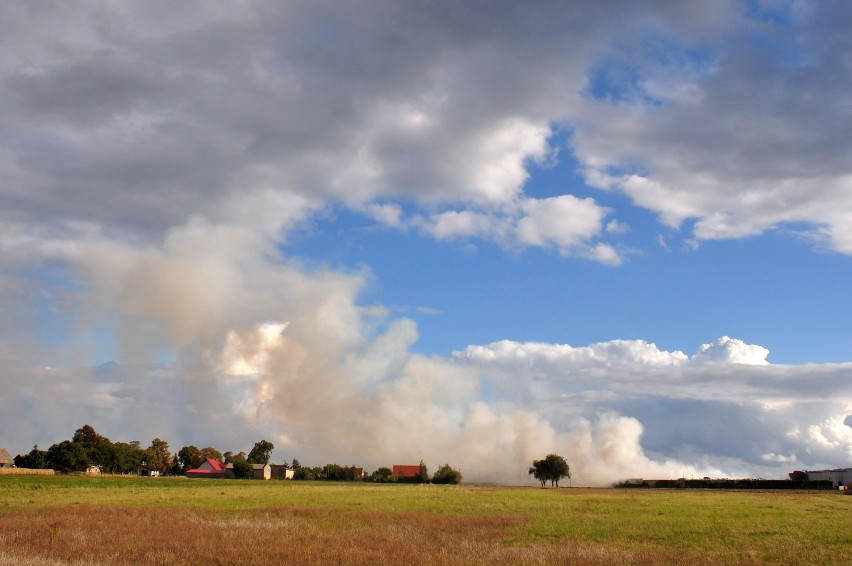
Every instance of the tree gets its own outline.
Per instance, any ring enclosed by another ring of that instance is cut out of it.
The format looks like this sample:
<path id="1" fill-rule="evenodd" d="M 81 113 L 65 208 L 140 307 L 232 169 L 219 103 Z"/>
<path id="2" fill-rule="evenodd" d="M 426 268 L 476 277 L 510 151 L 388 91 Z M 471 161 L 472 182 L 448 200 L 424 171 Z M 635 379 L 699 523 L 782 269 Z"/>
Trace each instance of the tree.
<path id="1" fill-rule="evenodd" d="M 528 471 L 529 475 L 533 475 L 535 479 L 541 483 L 541 488 L 545 487 L 548 476 L 544 460 L 534 460 L 532 465 Z"/>
<path id="2" fill-rule="evenodd" d="M 233 467 L 234 475 L 236 479 L 251 479 L 253 476 L 253 468 L 252 464 L 244 460 L 238 460 L 233 462 Z"/>
<path id="3" fill-rule="evenodd" d="M 219 451 L 212 447 L 205 447 L 200 450 L 201 455 L 204 460 L 209 459 L 214 459 L 219 461 L 223 461 L 223 456 Z"/>
<path id="4" fill-rule="evenodd" d="M 380 467 L 372 473 L 369 477 L 370 481 L 378 483 L 390 483 L 394 482 L 393 474 L 391 469 L 386 467 Z"/>
<path id="5" fill-rule="evenodd" d="M 47 451 L 40 450 L 37 445 L 34 445 L 32 450 L 27 455 L 19 455 L 14 458 L 15 465 L 20 468 L 39 469 L 44 469 L 48 467 L 47 460 Z"/>
<path id="6" fill-rule="evenodd" d="M 549 479 L 552 485 L 554 485 L 558 488 L 559 480 L 566 477 L 570 479 L 570 470 L 569 466 L 563 457 L 555 454 L 550 454 L 546 456 L 545 461 L 549 470 Z"/>
<path id="7" fill-rule="evenodd" d="M 445 464 L 436 471 L 432 478 L 432 483 L 439 484 L 460 484 L 462 480 L 462 475 L 459 471 L 452 468 L 449 464 Z"/>
<path id="8" fill-rule="evenodd" d="M 169 443 L 156 437 L 149 448 L 145 450 L 145 456 L 148 468 L 158 470 L 163 473 L 167 473 L 172 465 L 172 459 L 168 444 Z"/>
<path id="9" fill-rule="evenodd" d="M 75 471 L 85 471 L 89 464 L 89 461 L 85 451 L 80 444 L 66 440 L 60 443 L 52 445 L 47 451 L 46 460 L 50 468 L 62 473 L 67 473 Z"/>
<path id="10" fill-rule="evenodd" d="M 201 465 L 206 459 L 198 448 L 192 445 L 182 447 L 177 454 L 177 460 L 179 463 L 181 473 L 185 473 L 187 470 L 194 469 Z"/>
<path id="11" fill-rule="evenodd" d="M 548 454 L 544 460 L 534 460 L 532 465 L 529 469 L 529 474 L 534 476 L 540 482 L 542 487 L 545 487 L 547 481 L 549 481 L 558 488 L 558 484 L 559 480 L 565 477 L 570 478 L 570 469 L 563 457 L 555 454 Z"/>
<path id="12" fill-rule="evenodd" d="M 275 448 L 272 443 L 265 440 L 261 440 L 254 445 L 247 458 L 247 462 L 254 464 L 268 464 L 271 456 L 271 451 Z"/>

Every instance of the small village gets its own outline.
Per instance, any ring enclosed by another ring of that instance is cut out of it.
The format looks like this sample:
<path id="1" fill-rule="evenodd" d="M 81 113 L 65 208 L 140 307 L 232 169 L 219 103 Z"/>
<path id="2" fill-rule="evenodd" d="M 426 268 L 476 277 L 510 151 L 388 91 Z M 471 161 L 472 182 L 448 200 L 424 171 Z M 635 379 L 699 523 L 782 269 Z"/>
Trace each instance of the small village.
<path id="1" fill-rule="evenodd" d="M 462 482 L 462 474 L 448 464 L 441 466 L 431 477 L 425 464 L 395 464 L 389 467 L 379 467 L 370 474 L 363 467 L 332 464 L 315 467 L 304 466 L 296 459 L 276 464 L 270 461 L 274 445 L 266 440 L 257 441 L 249 453 L 227 451 L 223 453 L 212 447 L 198 448 L 193 445 L 185 446 L 173 454 L 166 441 L 155 438 L 149 447 L 143 449 L 139 441 L 114 443 L 87 424 L 74 432 L 72 439 L 53 444 L 46 450 L 41 450 L 36 446 L 28 453 L 13 457 L 6 448 L 0 446 L 0 473 L 36 474 L 135 475 L 147 477 L 181 476 L 197 479 L 222 479 L 368 481 L 379 483 L 434 483 L 457 484 Z"/>

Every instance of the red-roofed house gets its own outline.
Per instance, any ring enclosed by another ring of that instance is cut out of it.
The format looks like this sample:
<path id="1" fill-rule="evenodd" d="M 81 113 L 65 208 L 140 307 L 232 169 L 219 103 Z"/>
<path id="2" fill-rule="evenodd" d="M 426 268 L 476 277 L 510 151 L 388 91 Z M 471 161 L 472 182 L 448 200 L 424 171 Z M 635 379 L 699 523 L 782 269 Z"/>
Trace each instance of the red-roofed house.
<path id="1" fill-rule="evenodd" d="M 420 465 L 394 465 L 392 469 L 392 477 L 397 480 L 404 479 L 412 479 L 417 478 L 420 472 Z"/>
<path id="2" fill-rule="evenodd" d="M 186 476 L 192 478 L 221 478 L 225 477 L 226 469 L 225 465 L 216 459 L 206 459 L 198 468 L 189 470 L 186 472 Z"/>

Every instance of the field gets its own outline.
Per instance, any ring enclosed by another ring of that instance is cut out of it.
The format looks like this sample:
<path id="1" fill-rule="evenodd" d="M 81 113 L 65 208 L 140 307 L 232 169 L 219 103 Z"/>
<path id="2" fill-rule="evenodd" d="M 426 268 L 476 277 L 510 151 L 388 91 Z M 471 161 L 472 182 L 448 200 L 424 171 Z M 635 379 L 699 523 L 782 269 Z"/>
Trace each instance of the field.
<path id="1" fill-rule="evenodd" d="M 709 564 L 852 564 L 852 498 L 833 492 L 736 492 L 732 491 L 555 489 L 266 481 L 191 480 L 182 478 L 61 477 L 0 475 L 0 566 L 64 564 L 338 564 Z"/>

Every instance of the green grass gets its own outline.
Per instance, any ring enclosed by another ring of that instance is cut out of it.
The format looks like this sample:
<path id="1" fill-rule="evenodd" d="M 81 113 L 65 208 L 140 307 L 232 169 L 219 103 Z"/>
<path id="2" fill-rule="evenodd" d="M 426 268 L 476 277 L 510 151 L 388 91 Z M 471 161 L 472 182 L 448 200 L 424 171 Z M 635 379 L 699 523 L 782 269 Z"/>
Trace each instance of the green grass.
<path id="1" fill-rule="evenodd" d="M 337 545 L 345 563 L 359 563 L 358 542 L 384 541 L 388 553 L 371 556 L 370 560 L 414 552 L 387 538 L 384 523 L 402 532 L 416 532 L 414 525 L 442 544 L 432 546 L 420 540 L 412 559 L 432 560 L 446 552 L 446 545 L 488 544 L 478 551 L 453 554 L 440 564 L 484 563 L 484 557 L 512 551 L 510 562 L 541 563 L 579 562 L 584 563 L 673 563 L 677 562 L 726 563 L 852 564 L 852 498 L 833 492 L 774 492 L 764 491 L 555 489 L 266 481 L 192 480 L 182 478 L 0 476 L 0 521 L 33 519 L 32 534 L 45 527 L 32 518 L 39 514 L 73 517 L 75 508 L 141 515 L 179 513 L 182 518 L 206 516 L 217 525 L 255 524 L 263 516 L 282 527 L 285 521 L 296 516 L 300 530 L 317 529 L 326 554 Z M 306 540 L 290 542 L 294 545 L 310 545 Z M 23 531 L 17 544 L 29 539 Z M 55 548 L 51 557 L 64 559 Z"/>

